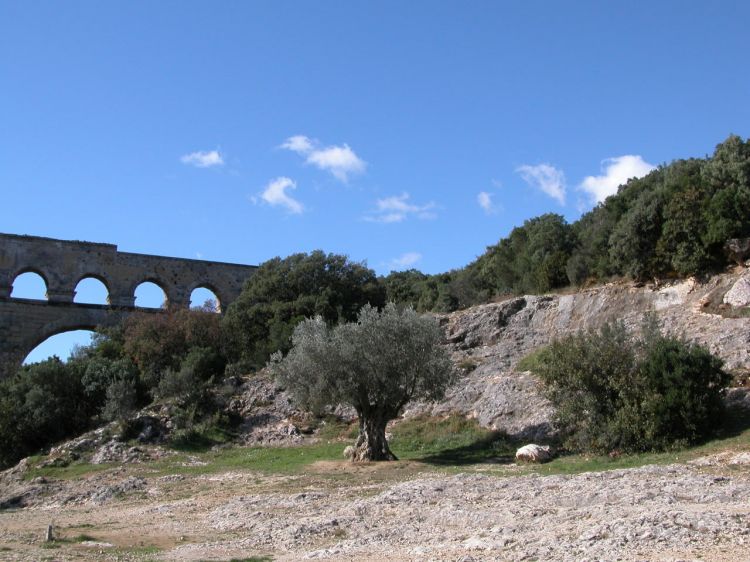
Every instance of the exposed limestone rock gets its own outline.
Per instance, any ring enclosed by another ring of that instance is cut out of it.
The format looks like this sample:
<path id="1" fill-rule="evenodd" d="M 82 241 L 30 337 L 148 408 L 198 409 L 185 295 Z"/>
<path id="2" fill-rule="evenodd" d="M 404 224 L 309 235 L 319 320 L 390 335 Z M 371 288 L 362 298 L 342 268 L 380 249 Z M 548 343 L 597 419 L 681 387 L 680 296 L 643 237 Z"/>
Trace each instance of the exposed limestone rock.
<path id="1" fill-rule="evenodd" d="M 90 463 L 95 464 L 123 463 L 138 462 L 151 458 L 144 450 L 137 447 L 130 447 L 124 443 L 117 441 L 110 441 L 98 449 L 92 457 Z"/>
<path id="2" fill-rule="evenodd" d="M 740 278 L 724 296 L 723 302 L 734 307 L 741 307 L 750 305 L 750 273 L 746 273 L 743 277 Z"/>
<path id="3" fill-rule="evenodd" d="M 242 434 L 243 443 L 247 445 L 270 444 L 293 444 L 302 441 L 304 437 L 296 422 L 306 422 L 310 416 L 292 405 L 289 395 L 279 387 L 271 376 L 263 371 L 246 379 L 230 402 L 228 410 L 232 413 L 241 417 L 242 421 L 238 429 Z"/>
<path id="4" fill-rule="evenodd" d="M 409 404 L 405 415 L 444 415 L 453 412 L 476 418 L 481 425 L 505 432 L 513 437 L 530 441 L 544 440 L 552 434 L 552 407 L 542 395 L 540 385 L 530 372 L 514 372 L 515 366 L 524 356 L 552 340 L 583 329 L 596 328 L 611 320 L 621 320 L 630 330 L 638 330 L 647 313 L 655 313 L 665 331 L 703 345 L 723 359 L 727 369 L 749 368 L 750 364 L 750 318 L 729 318 L 705 312 L 721 303 L 721 297 L 739 279 L 737 274 L 725 274 L 701 283 L 694 279 L 657 286 L 639 287 L 627 282 L 613 283 L 567 295 L 526 296 L 478 306 L 439 317 L 455 362 L 467 374 L 448 390 L 444 400 L 436 404 Z"/>
<path id="5" fill-rule="evenodd" d="M 516 451 L 515 458 L 517 462 L 542 463 L 548 461 L 552 458 L 551 452 L 549 446 L 542 446 L 534 444 L 529 444 L 520 448 Z"/>
<path id="6" fill-rule="evenodd" d="M 542 440 L 549 437 L 553 430 L 551 421 L 554 411 L 552 405 L 542 396 L 539 382 L 528 372 L 517 372 L 509 371 L 497 366 L 498 361 L 491 360 L 476 368 L 472 373 L 448 390 L 445 400 L 432 406 L 424 404 L 411 404 L 406 412 L 406 416 L 428 413 L 439 417 L 455 412 L 477 419 L 480 425 L 506 433 L 511 437 L 523 440 Z"/>

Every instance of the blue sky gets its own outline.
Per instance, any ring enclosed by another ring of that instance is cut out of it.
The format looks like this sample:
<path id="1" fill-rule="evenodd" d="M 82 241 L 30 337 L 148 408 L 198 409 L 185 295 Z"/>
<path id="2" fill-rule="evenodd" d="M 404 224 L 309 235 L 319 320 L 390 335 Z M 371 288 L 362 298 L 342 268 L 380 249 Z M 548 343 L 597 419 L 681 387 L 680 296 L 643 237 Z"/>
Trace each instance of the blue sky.
<path id="1" fill-rule="evenodd" d="M 550 211 L 573 221 L 623 179 L 679 157 L 708 155 L 728 134 L 750 135 L 750 74 L 745 61 L 750 4 L 738 1 L 698 2 L 351 2 L 0 2 L 0 231 L 114 243 L 126 251 L 249 263 L 319 248 L 366 262 L 379 273 L 411 266 L 432 273 L 464 266 L 525 219 Z"/>

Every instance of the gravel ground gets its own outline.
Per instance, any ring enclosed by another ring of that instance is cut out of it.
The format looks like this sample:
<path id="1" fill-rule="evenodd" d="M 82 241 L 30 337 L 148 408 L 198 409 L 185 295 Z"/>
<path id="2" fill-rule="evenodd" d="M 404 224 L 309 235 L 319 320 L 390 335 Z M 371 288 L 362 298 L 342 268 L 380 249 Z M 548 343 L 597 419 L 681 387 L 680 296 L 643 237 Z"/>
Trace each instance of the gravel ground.
<path id="1" fill-rule="evenodd" d="M 726 452 L 683 464 L 557 476 L 513 475 L 521 469 L 511 465 L 492 475 L 474 472 L 452 475 L 422 470 L 413 463 L 353 467 L 345 462 L 314 465 L 307 474 L 294 476 L 267 476 L 245 471 L 193 477 L 177 475 L 137 479 L 120 469 L 75 481 L 35 482 L 27 486 L 39 488 L 27 508 L 0 510 L 0 560 L 55 560 L 223 560 L 254 555 L 271 555 L 274 560 L 483 560 L 750 560 L 750 454 Z M 56 550 L 43 549 L 42 532 L 51 521 L 66 537 L 85 532 L 92 537 L 87 543 L 63 544 Z"/>

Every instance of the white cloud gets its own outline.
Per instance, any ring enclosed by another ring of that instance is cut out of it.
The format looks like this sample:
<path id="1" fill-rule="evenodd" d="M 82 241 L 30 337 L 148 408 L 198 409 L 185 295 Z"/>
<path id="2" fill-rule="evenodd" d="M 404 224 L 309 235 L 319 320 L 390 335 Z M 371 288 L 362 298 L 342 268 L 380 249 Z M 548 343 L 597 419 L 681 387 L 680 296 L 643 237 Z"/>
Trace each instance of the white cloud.
<path id="1" fill-rule="evenodd" d="M 565 205 L 565 194 L 566 190 L 564 173 L 549 164 L 544 163 L 535 166 L 527 165 L 520 166 L 516 170 L 527 183 L 533 187 L 539 189 L 551 197 L 557 200 L 561 205 Z"/>
<path id="2" fill-rule="evenodd" d="M 285 142 L 280 145 L 280 147 L 297 153 L 301 155 L 306 155 L 312 151 L 314 147 L 311 140 L 307 137 L 303 135 L 296 135 L 288 138 Z"/>
<path id="3" fill-rule="evenodd" d="M 350 175 L 365 172 L 366 164 L 347 144 L 324 147 L 320 148 L 317 142 L 303 135 L 295 135 L 287 139 L 280 147 L 294 152 L 305 158 L 306 163 L 314 165 L 320 169 L 329 172 L 336 178 L 344 183 L 348 181 Z"/>
<path id="4" fill-rule="evenodd" d="M 216 166 L 220 166 L 224 164 L 223 156 L 216 150 L 211 151 L 198 151 L 183 155 L 180 159 L 182 163 L 201 168 L 206 168 Z"/>
<path id="5" fill-rule="evenodd" d="M 477 201 L 480 206 L 486 213 L 490 214 L 495 212 L 495 207 L 492 201 L 492 193 L 481 191 L 477 196 Z"/>
<path id="6" fill-rule="evenodd" d="M 602 175 L 585 177 L 578 188 L 588 193 L 593 202 L 602 202 L 607 197 L 616 193 L 618 186 L 626 183 L 628 179 L 643 177 L 656 167 L 645 161 L 638 155 L 624 155 L 603 160 L 601 164 Z"/>
<path id="7" fill-rule="evenodd" d="M 290 214 L 301 214 L 304 210 L 303 204 L 289 196 L 286 191 L 288 189 L 296 189 L 296 183 L 291 179 L 287 177 L 278 177 L 270 182 L 260 195 L 260 198 L 271 206 L 280 206 L 285 208 Z"/>
<path id="8" fill-rule="evenodd" d="M 386 223 L 401 222 L 410 216 L 414 216 L 419 219 L 432 219 L 436 218 L 436 214 L 434 210 L 436 206 L 433 201 L 424 205 L 416 205 L 409 202 L 410 195 L 406 192 L 398 196 L 393 196 L 376 200 L 376 210 L 371 214 L 365 217 L 366 221 Z"/>
<path id="9" fill-rule="evenodd" d="M 421 260 L 423 256 L 419 253 L 415 252 L 407 252 L 396 258 L 390 261 L 389 266 L 391 270 L 397 270 L 409 268 L 413 266 Z"/>

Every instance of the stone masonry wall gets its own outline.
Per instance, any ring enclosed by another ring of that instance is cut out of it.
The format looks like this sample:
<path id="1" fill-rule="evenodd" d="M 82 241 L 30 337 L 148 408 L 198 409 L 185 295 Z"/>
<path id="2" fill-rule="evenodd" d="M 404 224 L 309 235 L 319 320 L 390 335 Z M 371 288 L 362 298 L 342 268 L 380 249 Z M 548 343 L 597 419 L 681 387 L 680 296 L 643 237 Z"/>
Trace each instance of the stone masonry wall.
<path id="1" fill-rule="evenodd" d="M 0 378 L 14 371 L 26 355 L 44 339 L 61 332 L 117 323 L 135 310 L 135 289 L 143 282 L 152 282 L 163 288 L 169 307 L 189 307 L 191 291 L 202 286 L 213 291 L 223 309 L 239 296 L 245 282 L 256 270 L 256 266 L 120 252 L 116 245 L 7 234 L 0 234 Z M 15 278 L 26 272 L 38 273 L 47 285 L 47 301 L 11 298 L 11 291 Z M 83 278 L 98 278 L 108 289 L 108 306 L 74 303 L 75 288 Z"/>

